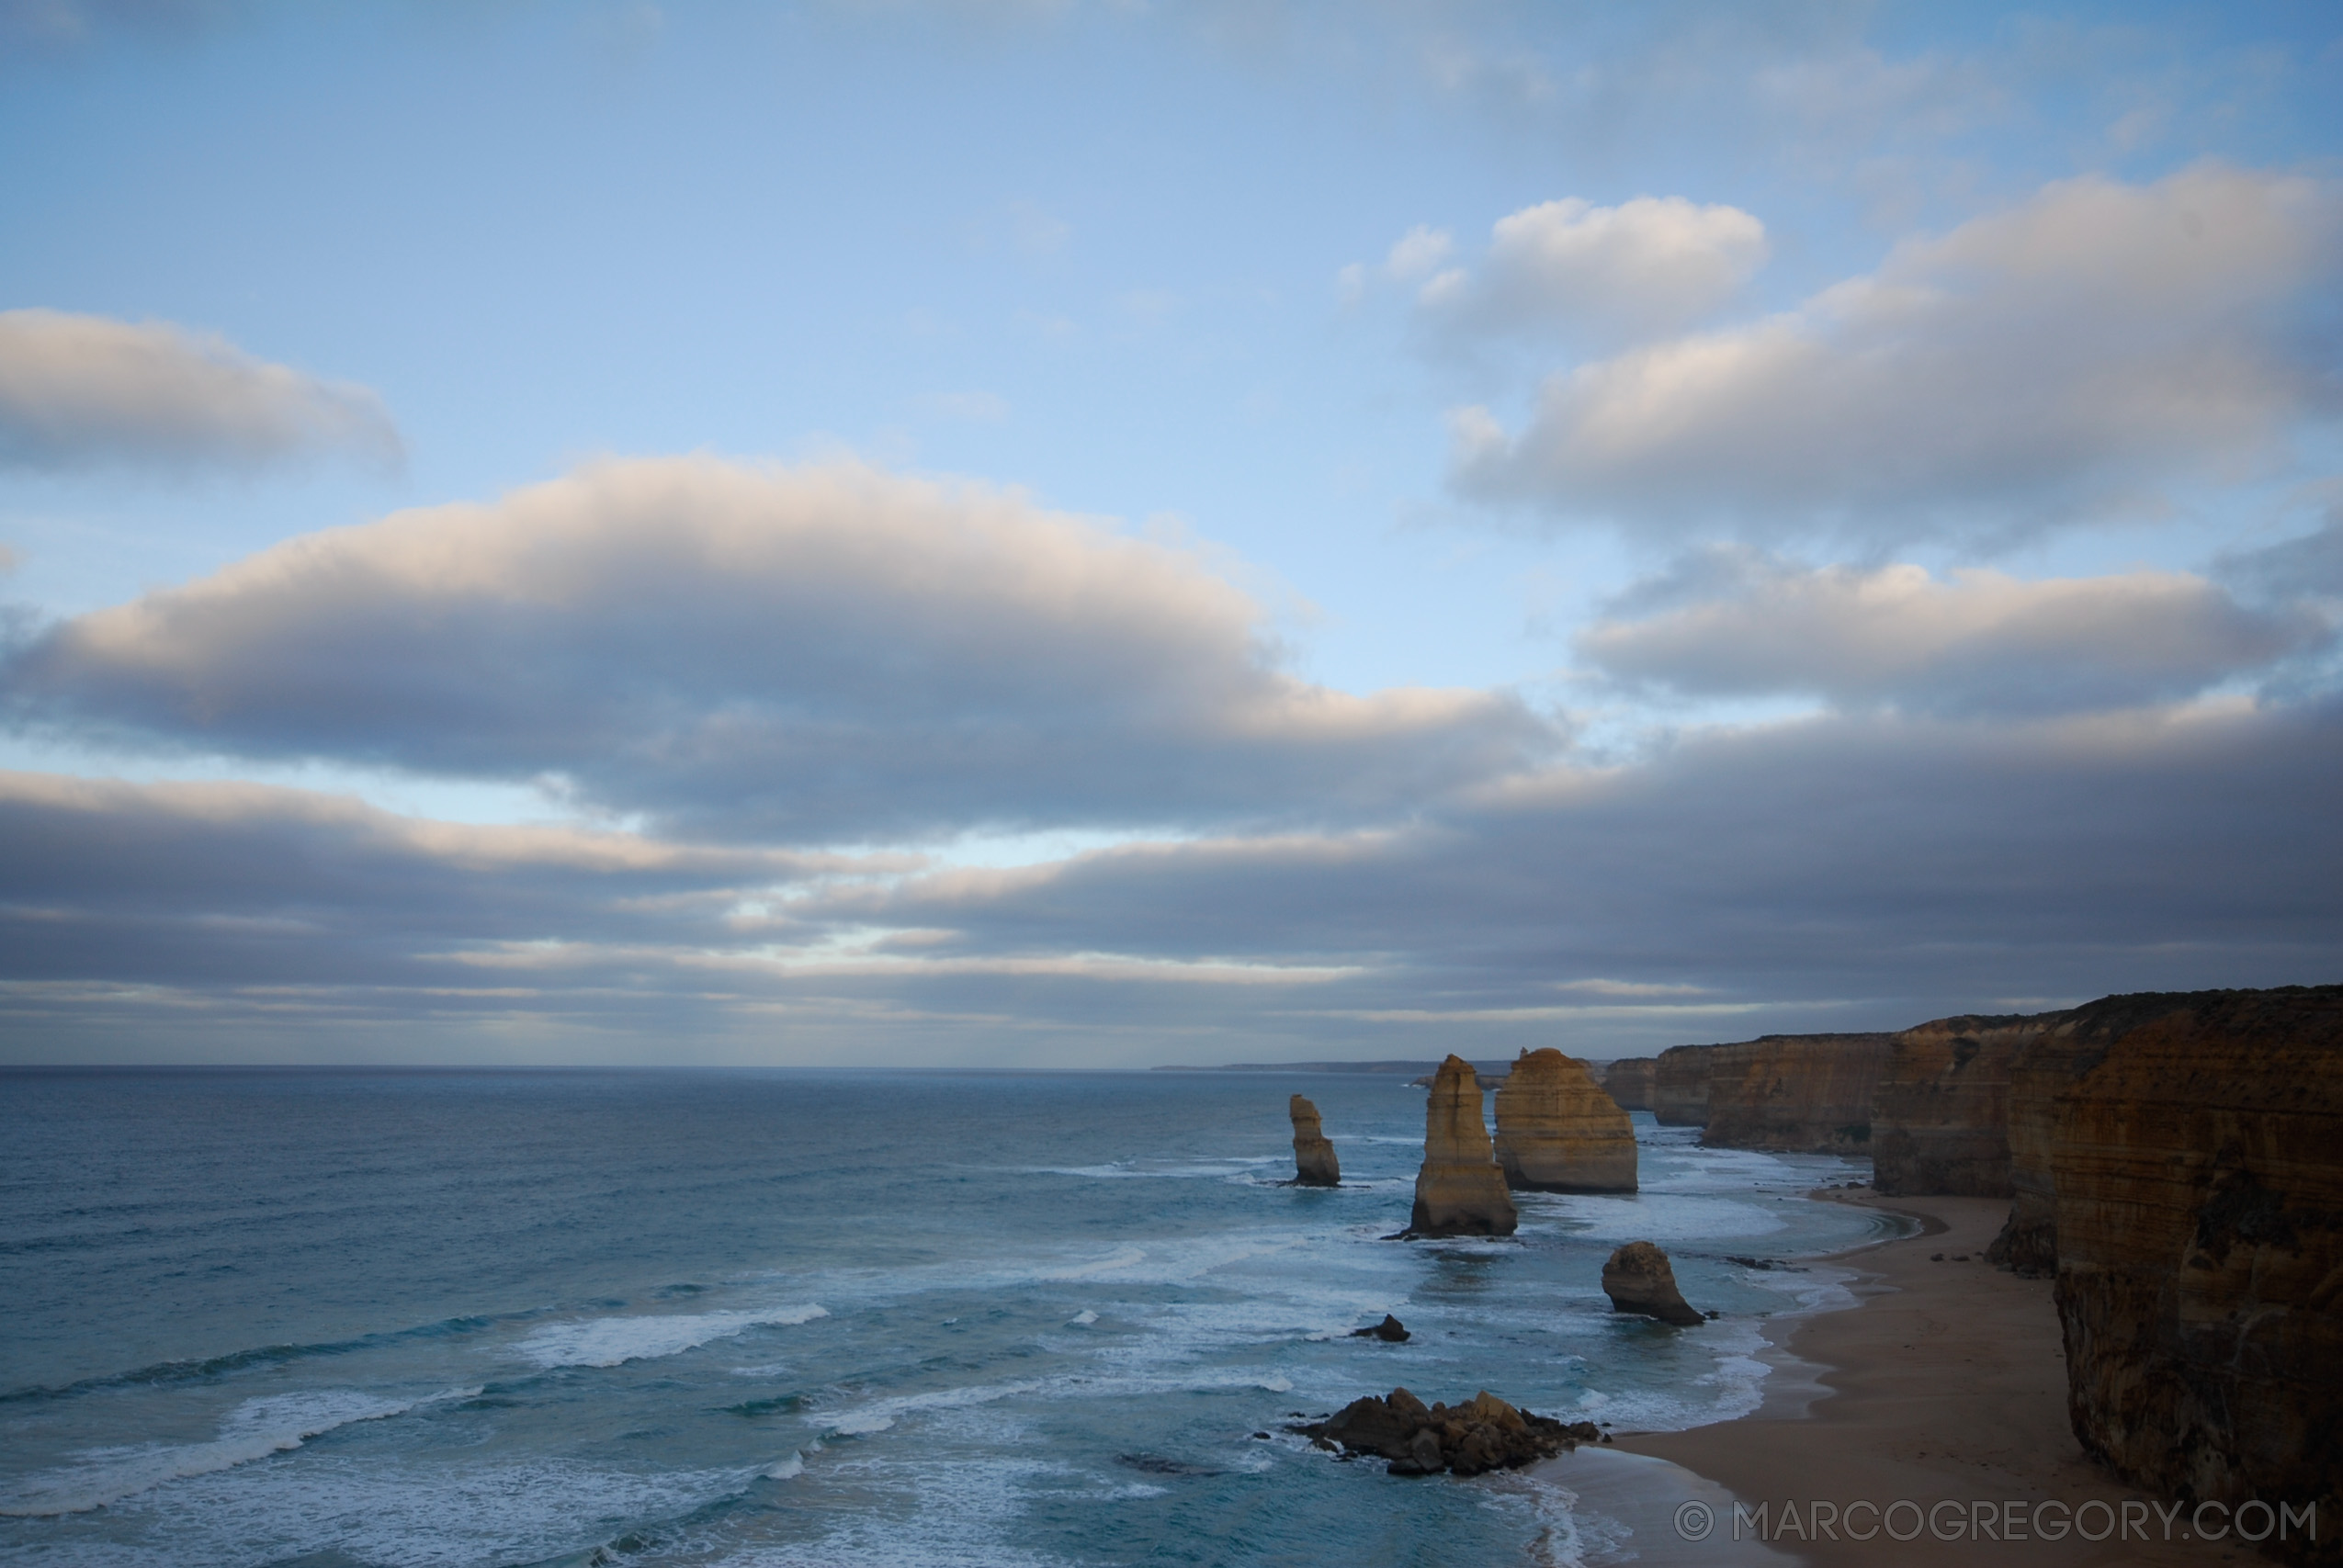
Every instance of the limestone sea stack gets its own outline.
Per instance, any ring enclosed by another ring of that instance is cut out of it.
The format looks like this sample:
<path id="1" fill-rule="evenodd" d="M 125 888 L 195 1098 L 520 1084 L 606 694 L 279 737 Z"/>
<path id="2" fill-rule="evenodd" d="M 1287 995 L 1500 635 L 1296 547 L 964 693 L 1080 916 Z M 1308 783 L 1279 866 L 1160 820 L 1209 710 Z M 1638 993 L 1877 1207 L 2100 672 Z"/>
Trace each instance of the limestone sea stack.
<path id="1" fill-rule="evenodd" d="M 1630 1192 L 1636 1190 L 1636 1152 L 1631 1122 L 1625 1111 L 1593 1081 L 1586 1064 L 1552 1047 L 1522 1053 L 1495 1093 L 1496 1157 L 1509 1189 L 1561 1192 Z"/>
<path id="2" fill-rule="evenodd" d="M 1319 1113 L 1312 1101 L 1296 1093 L 1289 1100 L 1296 1172 L 1294 1181 L 1296 1185 L 1334 1187 L 1340 1184 L 1340 1169 L 1336 1151 L 1322 1132 Z"/>
<path id="3" fill-rule="evenodd" d="M 1451 1054 L 1435 1073 L 1428 1093 L 1425 1156 L 1417 1180 L 1409 1235 L 1427 1237 L 1511 1235 L 1519 1220 L 1496 1159 L 1482 1111 L 1481 1091 L 1472 1065 Z"/>
<path id="4" fill-rule="evenodd" d="M 1679 1327 L 1695 1325 L 1704 1321 L 1703 1314 L 1684 1301 L 1674 1280 L 1671 1264 L 1665 1252 L 1649 1241 L 1634 1241 L 1618 1247 L 1605 1262 L 1601 1282 L 1615 1312 L 1636 1313 Z"/>

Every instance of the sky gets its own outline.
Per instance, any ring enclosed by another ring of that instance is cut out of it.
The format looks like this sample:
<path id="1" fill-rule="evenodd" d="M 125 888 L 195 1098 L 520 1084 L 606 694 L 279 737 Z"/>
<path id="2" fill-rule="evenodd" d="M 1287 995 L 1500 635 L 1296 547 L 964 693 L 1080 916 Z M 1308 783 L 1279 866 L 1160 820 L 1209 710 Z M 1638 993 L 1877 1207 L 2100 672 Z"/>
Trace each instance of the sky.
<path id="1" fill-rule="evenodd" d="M 1502 0 L 800 0 L 777 4 L 0 0 L 0 1062 L 1132 1066 L 1563 1050 L 1602 1059 L 1689 1043 L 2062 1007 L 2110 992 L 2343 981 L 2343 15 L 2330 5 L 1575 5 Z"/>

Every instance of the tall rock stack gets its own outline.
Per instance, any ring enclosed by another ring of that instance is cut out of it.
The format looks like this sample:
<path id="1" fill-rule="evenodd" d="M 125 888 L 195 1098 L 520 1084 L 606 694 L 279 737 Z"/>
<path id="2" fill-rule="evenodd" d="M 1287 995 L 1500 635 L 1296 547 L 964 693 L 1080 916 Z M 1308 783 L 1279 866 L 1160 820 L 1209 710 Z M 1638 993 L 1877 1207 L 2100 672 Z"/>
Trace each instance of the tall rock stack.
<path id="1" fill-rule="evenodd" d="M 1564 1192 L 1618 1192 L 1636 1190 L 1636 1152 L 1630 1118 L 1591 1077 L 1586 1064 L 1550 1047 L 1522 1054 L 1495 1094 L 1496 1157 L 1509 1189 Z"/>
<path id="2" fill-rule="evenodd" d="M 1944 1194 L 1991 1197 L 2012 1195 L 2009 1092 L 2012 1068 L 2020 1053 L 2047 1032 L 2065 1014 L 1964 1016 L 1932 1021 L 1894 1035 L 1873 1120 L 1874 1187 L 1885 1195 Z"/>
<path id="3" fill-rule="evenodd" d="M 1428 1095 L 1425 1156 L 1417 1181 L 1409 1234 L 1419 1236 L 1502 1235 L 1513 1233 L 1519 1219 L 1494 1156 L 1490 1138 L 1483 1118 L 1481 1092 L 1474 1067 L 1453 1054 L 1445 1058 L 1434 1076 Z"/>
<path id="4" fill-rule="evenodd" d="M 2302 1562 L 2343 1562 L 2332 1520 L 2343 1517 L 2343 985 L 2315 987 L 2111 997 L 2074 1010 L 2053 1034 L 2066 1036 L 2066 1084 L 2053 1094 L 2057 1308 L 2067 1358 L 2070 1414 L 2078 1440 L 2128 1483 L 2168 1495 L 2224 1503 L 2243 1520 L 2253 1505 L 2317 1509 L 2319 1545 L 2308 1548 L 2298 1532 L 2281 1551 Z"/>
<path id="5" fill-rule="evenodd" d="M 1296 1185 L 1330 1187 L 1340 1186 L 1339 1161 L 1331 1143 L 1323 1135 L 1319 1113 L 1312 1101 L 1296 1093 L 1289 1100 L 1296 1172 L 1294 1179 Z"/>

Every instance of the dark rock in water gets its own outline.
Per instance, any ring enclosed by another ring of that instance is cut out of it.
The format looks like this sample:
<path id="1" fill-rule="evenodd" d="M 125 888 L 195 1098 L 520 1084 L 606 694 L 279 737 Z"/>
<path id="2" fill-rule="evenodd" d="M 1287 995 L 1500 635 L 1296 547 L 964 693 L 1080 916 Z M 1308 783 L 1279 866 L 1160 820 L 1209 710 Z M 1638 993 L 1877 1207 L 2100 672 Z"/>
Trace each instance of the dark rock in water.
<path id="1" fill-rule="evenodd" d="M 1294 1185 L 1335 1187 L 1340 1185 L 1340 1165 L 1333 1145 L 1323 1134 L 1320 1115 L 1313 1102 L 1297 1093 L 1289 1100 L 1289 1114 L 1293 1128 L 1293 1143 L 1296 1170 Z"/>
<path id="2" fill-rule="evenodd" d="M 1393 1343 L 1405 1342 L 1410 1338 L 1409 1333 L 1395 1316 L 1387 1314 L 1380 1325 L 1352 1330 L 1352 1337 L 1372 1337 Z"/>
<path id="3" fill-rule="evenodd" d="M 1346 1457 L 1371 1453 L 1389 1461 L 1389 1473 L 1399 1475 L 1431 1474 L 1445 1471 L 1462 1476 L 1519 1467 L 1570 1450 L 1579 1442 L 1599 1442 L 1602 1433 L 1592 1422 L 1568 1423 L 1520 1410 L 1485 1391 L 1454 1408 L 1438 1403 L 1428 1407 L 1403 1387 L 1385 1398 L 1363 1397 L 1323 1422 L 1295 1427 L 1322 1448 L 1341 1450 Z"/>
<path id="4" fill-rule="evenodd" d="M 1605 1264 L 1601 1280 L 1615 1312 L 1637 1313 L 1680 1327 L 1703 1323 L 1703 1314 L 1688 1305 L 1680 1293 L 1666 1253 L 1649 1241 L 1635 1241 L 1617 1248 Z"/>

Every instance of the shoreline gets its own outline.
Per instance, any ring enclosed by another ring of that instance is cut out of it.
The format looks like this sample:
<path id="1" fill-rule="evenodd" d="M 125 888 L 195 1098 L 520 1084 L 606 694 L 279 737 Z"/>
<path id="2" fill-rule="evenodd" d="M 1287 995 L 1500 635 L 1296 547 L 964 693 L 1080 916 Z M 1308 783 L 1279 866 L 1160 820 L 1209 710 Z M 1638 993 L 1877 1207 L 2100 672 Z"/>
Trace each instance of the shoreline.
<path id="1" fill-rule="evenodd" d="M 2153 1514 L 2153 1499 L 2115 1481 L 2087 1459 L 2067 1424 L 2063 1349 L 2049 1280 L 2023 1280 L 1986 1264 L 1982 1254 L 2007 1214 L 2008 1200 L 1936 1197 L 1895 1199 L 1823 1190 L 1813 1197 L 1903 1213 L 1921 1222 L 1920 1233 L 1817 1259 L 1854 1272 L 1846 1285 L 1856 1304 L 1769 1323 L 1762 1357 L 1771 1369 L 1760 1407 L 1738 1419 L 1678 1432 L 1613 1434 L 1616 1450 L 1668 1462 L 1769 1514 L 1764 1542 L 1791 1560 L 1817 1564 L 1913 1563 L 2245 1565 L 2269 1562 L 2246 1545 L 2190 1540 L 2185 1510 L 2168 1528 Z M 1892 1506 L 1901 1499 L 1940 1513 L 1949 1541 L 1897 1514 L 1896 1529 L 1918 1529 L 1912 1540 L 1819 1539 L 1810 1504 Z M 2000 1527 L 2008 1516 L 2024 1521 L 2042 1505 L 2107 1504 L 2108 1540 L 2015 1538 Z M 1636 1526 L 1633 1548 L 1646 1563 L 1716 1562 L 1714 1541 L 1695 1547 L 1665 1528 Z M 1574 1489 L 1603 1475 L 1565 1457 L 1539 1466 L 1543 1478 Z M 2125 1503 L 2150 1505 L 2129 1536 L 2115 1519 Z M 1729 1537 L 1733 1519 L 1720 1512 L 1714 1539 Z M 1796 1506 L 1795 1531 L 1784 1528 L 1783 1505 Z"/>

